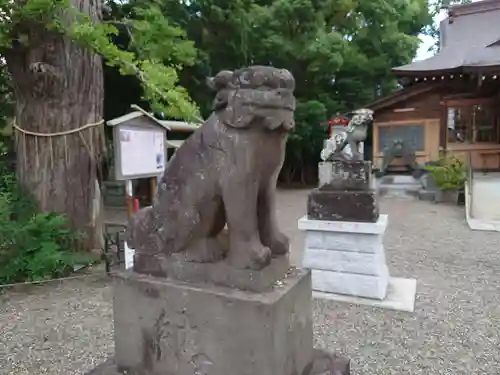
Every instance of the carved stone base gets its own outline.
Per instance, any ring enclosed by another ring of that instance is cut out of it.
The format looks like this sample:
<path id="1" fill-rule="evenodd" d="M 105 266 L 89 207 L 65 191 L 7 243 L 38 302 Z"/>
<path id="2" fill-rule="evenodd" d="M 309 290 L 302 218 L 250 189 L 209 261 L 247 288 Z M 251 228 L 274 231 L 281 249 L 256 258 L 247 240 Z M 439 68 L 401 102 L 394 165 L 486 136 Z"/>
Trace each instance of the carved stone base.
<path id="1" fill-rule="evenodd" d="M 263 293 L 246 292 L 207 284 L 192 284 L 147 276 L 128 271 L 114 275 L 114 311 L 116 363 L 117 369 L 130 375 L 158 375 L 226 374 L 237 375 L 255 374 L 264 375 L 287 375 L 302 374 L 311 363 L 313 337 L 311 311 L 311 280 L 310 271 L 296 270 L 284 279 L 281 285 Z"/>
<path id="2" fill-rule="evenodd" d="M 357 160 L 335 159 L 335 160 L 324 162 L 320 162 L 318 165 L 318 171 L 319 187 L 325 190 L 369 190 L 372 186 L 372 165 L 370 161 Z"/>
<path id="3" fill-rule="evenodd" d="M 301 375 L 350 375 L 350 360 L 347 358 L 329 354 L 320 349 L 314 349 L 313 354 L 313 359 Z M 123 373 L 118 372 L 114 357 L 113 359 L 112 357 L 85 375 L 123 375 Z M 206 373 L 210 375 L 213 373 Z"/>
<path id="4" fill-rule="evenodd" d="M 370 190 L 345 191 L 337 190 L 329 190 L 315 189 L 310 194 L 308 198 L 307 211 L 308 218 L 313 220 L 336 221 L 359 222 L 377 222 L 379 215 L 379 209 L 376 190 Z"/>

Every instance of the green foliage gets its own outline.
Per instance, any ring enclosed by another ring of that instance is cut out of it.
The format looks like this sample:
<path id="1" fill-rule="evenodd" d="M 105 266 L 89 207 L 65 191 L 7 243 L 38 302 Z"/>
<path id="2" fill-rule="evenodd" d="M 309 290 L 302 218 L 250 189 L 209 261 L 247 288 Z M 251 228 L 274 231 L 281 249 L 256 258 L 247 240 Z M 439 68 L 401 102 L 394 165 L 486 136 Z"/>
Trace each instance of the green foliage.
<path id="1" fill-rule="evenodd" d="M 0 61 L 0 138 L 9 136 L 11 132 L 11 126 L 10 122 L 13 116 L 14 112 L 14 100 L 13 96 L 11 78 L 6 65 L 4 61 Z"/>
<path id="2" fill-rule="evenodd" d="M 14 173 L 6 162 L 8 149 L 0 142 L 0 285 L 18 282 L 40 280 L 63 276 L 73 271 L 73 266 L 77 264 L 88 264 L 96 259 L 92 256 L 75 253 L 69 250 L 78 236 L 67 228 L 65 216 L 38 212 L 32 198 L 17 184 Z"/>
<path id="3" fill-rule="evenodd" d="M 318 124 L 325 119 L 327 112 L 325 105 L 319 101 L 315 100 L 302 103 L 301 102 L 297 103 L 295 117 L 296 129 L 290 136 L 290 141 L 287 145 L 290 155 L 299 150 L 301 153 L 300 159 L 307 159 L 315 156 L 320 157 L 317 155 L 317 150 L 322 148 L 323 140 L 327 134 L 327 127 L 322 127 Z"/>
<path id="4" fill-rule="evenodd" d="M 323 142 L 327 135 L 327 127 L 322 127 L 318 124 L 326 118 L 326 108 L 324 104 L 316 100 L 306 102 L 297 104 L 295 115 L 295 131 L 291 133 L 286 147 L 286 155 L 287 161 L 283 170 L 284 180 L 289 183 L 294 179 L 296 171 L 300 171 L 300 179 L 302 183 L 306 183 L 305 169 L 304 166 L 308 164 L 316 164 L 319 160 L 319 155 L 318 150 L 321 150 Z"/>
<path id="5" fill-rule="evenodd" d="M 464 189 L 466 178 L 466 167 L 464 162 L 455 157 L 449 157 L 439 161 L 438 165 L 426 166 L 425 168 L 432 176 L 437 186 L 442 190 L 460 190 Z"/>
<path id="6" fill-rule="evenodd" d="M 108 65 L 117 68 L 122 75 L 136 76 L 143 86 L 145 98 L 150 101 L 155 109 L 165 112 L 172 117 L 193 120 L 199 117 L 198 110 L 186 91 L 178 83 L 178 73 L 184 65 L 194 64 L 196 52 L 193 44 L 186 39 L 183 30 L 170 24 L 153 1 L 146 1 L 132 10 L 134 19 L 118 19 L 110 23 L 94 23 L 90 16 L 73 7 L 70 0 L 30 0 L 19 2 L 0 0 L 0 11 L 7 16 L 0 28 L 0 46 L 6 49 L 28 47 L 33 43 L 37 43 L 37 34 L 41 33 L 43 28 L 50 32 L 56 32 L 93 51 L 103 57 Z M 111 41 L 118 33 L 117 25 L 122 25 L 130 36 L 129 50 L 125 50 Z"/>

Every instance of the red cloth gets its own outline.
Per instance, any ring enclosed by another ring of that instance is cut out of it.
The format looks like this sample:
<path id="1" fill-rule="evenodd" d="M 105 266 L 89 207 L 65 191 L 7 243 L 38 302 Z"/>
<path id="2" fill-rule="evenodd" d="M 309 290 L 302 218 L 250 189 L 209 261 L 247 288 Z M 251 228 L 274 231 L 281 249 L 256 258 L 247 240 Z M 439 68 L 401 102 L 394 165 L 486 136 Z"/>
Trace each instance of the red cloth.
<path id="1" fill-rule="evenodd" d="M 325 123 L 320 124 L 323 125 L 329 125 L 330 129 L 330 137 L 333 137 L 333 127 L 336 125 L 340 125 L 347 126 L 349 123 L 349 119 L 348 119 L 344 117 L 336 117 L 332 119 Z"/>

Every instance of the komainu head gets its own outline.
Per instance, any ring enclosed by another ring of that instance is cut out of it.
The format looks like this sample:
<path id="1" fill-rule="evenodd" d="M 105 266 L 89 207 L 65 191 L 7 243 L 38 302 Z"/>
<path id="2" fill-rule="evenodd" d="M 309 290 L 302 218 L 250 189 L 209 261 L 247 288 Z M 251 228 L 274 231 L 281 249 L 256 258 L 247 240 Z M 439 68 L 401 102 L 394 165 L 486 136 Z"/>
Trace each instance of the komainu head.
<path id="1" fill-rule="evenodd" d="M 233 71 L 222 71 L 208 81 L 210 85 L 217 92 L 213 104 L 213 110 L 226 125 L 237 128 L 259 128 L 267 130 L 283 130 L 288 131 L 294 128 L 294 121 L 295 99 L 293 93 L 295 86 L 295 80 L 289 71 L 266 66 L 253 66 Z"/>
<path id="2" fill-rule="evenodd" d="M 355 128 L 363 126 L 367 126 L 373 121 L 373 117 L 374 111 L 370 109 L 362 108 L 363 109 L 358 109 L 352 112 L 347 116 L 351 118 L 348 125 L 347 131 L 351 131 Z"/>

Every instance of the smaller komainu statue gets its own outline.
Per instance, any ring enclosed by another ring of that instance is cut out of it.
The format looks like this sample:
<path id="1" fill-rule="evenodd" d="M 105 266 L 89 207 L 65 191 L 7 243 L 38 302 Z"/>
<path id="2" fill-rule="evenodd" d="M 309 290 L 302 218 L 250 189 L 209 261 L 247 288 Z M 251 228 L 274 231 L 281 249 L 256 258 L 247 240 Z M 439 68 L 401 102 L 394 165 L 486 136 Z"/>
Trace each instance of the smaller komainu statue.
<path id="1" fill-rule="evenodd" d="M 161 178 L 157 194 L 152 205 L 137 212 L 129 223 L 127 243 L 136 251 L 136 264 L 159 261 L 175 253 L 183 253 L 186 261 L 211 263 L 226 259 L 233 267 L 241 269 L 261 269 L 270 263 L 271 257 L 286 254 L 289 250 L 289 239 L 279 230 L 275 210 L 275 192 L 278 175 L 284 160 L 287 135 L 294 126 L 295 99 L 293 94 L 295 82 L 290 72 L 272 67 L 254 66 L 234 71 L 222 71 L 209 82 L 216 93 L 213 105 L 213 114 L 183 144 L 174 155 Z M 228 230 L 228 246 L 223 246 L 220 235 L 227 223 Z"/>
<path id="2" fill-rule="evenodd" d="M 347 155 L 343 152 L 347 145 L 350 147 L 353 160 L 362 160 L 363 156 L 359 151 L 359 144 L 366 139 L 369 126 L 373 120 L 373 111 L 369 109 L 358 109 L 349 114 L 350 120 L 345 132 L 333 135 L 333 136 L 325 141 L 325 146 L 321 153 L 321 159 L 324 161 L 329 161 L 337 157 L 346 158 Z"/>
<path id="3" fill-rule="evenodd" d="M 413 174 L 415 178 L 420 177 L 421 171 L 416 159 L 416 154 L 415 150 L 410 143 L 402 139 L 396 138 L 383 149 L 383 161 L 382 166 L 376 176 L 382 177 L 386 173 L 392 162 L 396 159 L 401 159 L 408 172 Z"/>

